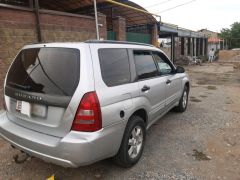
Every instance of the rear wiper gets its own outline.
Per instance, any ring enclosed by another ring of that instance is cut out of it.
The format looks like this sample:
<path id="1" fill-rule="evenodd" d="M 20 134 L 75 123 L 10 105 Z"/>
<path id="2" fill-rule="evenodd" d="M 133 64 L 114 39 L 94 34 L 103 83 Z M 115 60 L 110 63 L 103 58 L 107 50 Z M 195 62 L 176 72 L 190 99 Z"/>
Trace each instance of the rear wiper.
<path id="1" fill-rule="evenodd" d="M 11 82 L 8 83 L 8 84 L 14 87 L 15 87 L 25 90 L 29 90 L 32 88 L 29 86 L 25 86 L 21 85 Z"/>
<path id="2" fill-rule="evenodd" d="M 68 94 L 59 86 L 52 80 L 46 72 L 42 65 L 42 64 L 38 55 L 37 54 L 37 58 L 39 62 L 39 64 L 43 72 L 50 82 L 54 84 L 64 95 L 68 96 Z"/>

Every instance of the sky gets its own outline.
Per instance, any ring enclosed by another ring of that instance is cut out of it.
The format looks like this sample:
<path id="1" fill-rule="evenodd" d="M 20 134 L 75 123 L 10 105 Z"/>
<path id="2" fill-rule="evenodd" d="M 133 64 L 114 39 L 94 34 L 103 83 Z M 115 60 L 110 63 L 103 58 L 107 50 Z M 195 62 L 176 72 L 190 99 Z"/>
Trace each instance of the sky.
<path id="1" fill-rule="evenodd" d="M 219 32 L 223 28 L 230 28 L 230 25 L 236 22 L 240 22 L 240 0 L 131 0 L 145 8 L 152 13 L 156 13 L 160 15 L 163 22 L 175 24 L 181 27 L 197 31 L 201 29 L 207 29 L 212 31 Z M 191 3 L 176 8 L 168 11 L 162 12 L 163 11 L 170 8 L 186 3 L 192 1 Z M 159 3 L 163 4 L 155 5 Z"/>

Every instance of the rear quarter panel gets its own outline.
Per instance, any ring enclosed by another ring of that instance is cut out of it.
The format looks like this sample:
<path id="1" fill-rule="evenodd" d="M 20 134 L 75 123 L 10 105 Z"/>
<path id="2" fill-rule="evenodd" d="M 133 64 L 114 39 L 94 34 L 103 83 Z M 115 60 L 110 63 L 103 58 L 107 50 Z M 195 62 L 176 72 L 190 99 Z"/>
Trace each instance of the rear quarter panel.
<path id="1" fill-rule="evenodd" d="M 120 85 L 111 87 L 108 87 L 103 80 L 102 77 L 99 59 L 98 51 L 99 49 L 108 48 L 127 48 L 116 44 L 90 44 L 93 66 L 94 71 L 95 87 L 100 103 L 102 115 L 102 121 L 103 127 L 109 126 L 113 124 L 124 122 L 130 117 L 132 112 L 134 112 L 135 106 L 135 102 L 134 104 L 133 98 L 137 98 L 139 95 L 138 83 L 137 82 Z M 120 112 L 124 110 L 124 117 L 120 117 Z"/>

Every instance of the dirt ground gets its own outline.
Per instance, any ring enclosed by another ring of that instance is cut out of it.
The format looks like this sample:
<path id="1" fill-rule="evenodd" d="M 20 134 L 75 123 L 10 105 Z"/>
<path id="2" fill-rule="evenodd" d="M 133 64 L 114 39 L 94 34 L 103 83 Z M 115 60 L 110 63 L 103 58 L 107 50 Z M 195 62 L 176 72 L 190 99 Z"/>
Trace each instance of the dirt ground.
<path id="1" fill-rule="evenodd" d="M 189 100 L 189 105 L 187 111 L 183 113 L 170 112 L 151 127 L 148 132 L 146 144 L 143 155 L 138 164 L 129 169 L 120 168 L 114 165 L 110 159 L 99 162 L 92 165 L 75 169 L 68 169 L 47 163 L 35 158 L 32 158 L 21 164 L 16 164 L 12 157 L 18 152 L 11 148 L 9 144 L 0 138 L 0 179 L 44 179 L 54 174 L 56 179 L 162 179 L 166 180 L 179 179 L 183 180 L 188 179 L 207 179 L 240 180 L 240 86 L 240 60 L 235 59 L 234 63 L 222 60 L 211 64 L 205 63 L 201 66 L 192 66 L 186 68 L 191 78 L 191 90 Z"/>

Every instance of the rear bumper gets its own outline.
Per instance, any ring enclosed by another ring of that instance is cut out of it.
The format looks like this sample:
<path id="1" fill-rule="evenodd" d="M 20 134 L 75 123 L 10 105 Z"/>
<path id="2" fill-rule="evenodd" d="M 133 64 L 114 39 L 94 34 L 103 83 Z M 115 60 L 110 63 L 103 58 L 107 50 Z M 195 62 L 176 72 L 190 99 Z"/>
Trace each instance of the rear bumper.
<path id="1" fill-rule="evenodd" d="M 121 123 L 107 127 L 99 131 L 91 133 L 85 132 L 80 132 L 70 131 L 65 137 L 61 138 L 48 135 L 44 134 L 25 128 L 14 123 L 8 119 L 6 112 L 5 112 L 0 115 L 0 135 L 18 149 L 22 150 L 32 156 L 42 159 L 47 162 L 51 162 L 65 167 L 76 167 L 90 164 L 95 162 L 115 155 L 119 149 L 125 126 L 125 123 Z"/>

